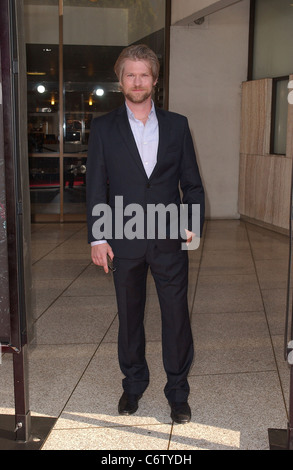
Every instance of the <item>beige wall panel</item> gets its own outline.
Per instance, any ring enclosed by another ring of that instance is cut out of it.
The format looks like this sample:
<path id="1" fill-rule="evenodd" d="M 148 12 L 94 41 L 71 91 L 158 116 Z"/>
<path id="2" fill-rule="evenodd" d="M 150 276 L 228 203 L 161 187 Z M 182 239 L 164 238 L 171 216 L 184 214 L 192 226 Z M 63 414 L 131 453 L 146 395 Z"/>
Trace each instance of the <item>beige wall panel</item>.
<path id="1" fill-rule="evenodd" d="M 273 193 L 273 183 L 274 175 L 273 162 L 271 158 L 264 158 L 258 155 L 248 156 L 248 175 L 249 181 L 247 181 L 247 190 L 249 190 L 249 186 L 252 186 L 252 196 L 254 197 L 249 199 L 249 217 L 255 218 L 263 221 L 267 223 L 272 223 L 273 207 L 272 195 Z"/>
<path id="2" fill-rule="evenodd" d="M 290 201 L 292 160 L 287 158 L 271 155 L 264 156 L 260 155 L 240 155 L 240 162 L 239 206 L 240 214 L 257 221 L 284 229 L 289 229 Z"/>
<path id="3" fill-rule="evenodd" d="M 274 162 L 272 158 L 265 158 L 262 156 L 257 156 L 256 163 L 257 161 L 257 165 L 255 169 L 255 189 L 256 218 L 262 220 L 267 223 L 273 223 L 273 213 L 274 203 L 273 199 L 274 195 L 274 179 L 275 175 L 274 166 Z"/>
<path id="4" fill-rule="evenodd" d="M 244 215 L 246 212 L 246 208 L 245 197 L 246 193 L 245 189 L 246 177 L 246 164 L 247 156 L 243 154 L 240 155 L 239 166 L 239 175 L 238 196 L 238 210 L 240 214 Z"/>
<path id="5" fill-rule="evenodd" d="M 272 225 L 284 228 L 289 228 L 290 213 L 291 197 L 291 183 L 292 163 L 292 159 L 281 157 L 274 157 L 274 187 L 272 198 L 273 198 L 273 214 Z"/>
<path id="6" fill-rule="evenodd" d="M 272 83 L 272 79 L 264 79 L 255 81 L 245 82 L 242 85 L 242 96 L 241 119 L 241 132 L 240 153 L 253 155 L 265 155 L 270 153 L 270 133 L 271 111 Z"/>

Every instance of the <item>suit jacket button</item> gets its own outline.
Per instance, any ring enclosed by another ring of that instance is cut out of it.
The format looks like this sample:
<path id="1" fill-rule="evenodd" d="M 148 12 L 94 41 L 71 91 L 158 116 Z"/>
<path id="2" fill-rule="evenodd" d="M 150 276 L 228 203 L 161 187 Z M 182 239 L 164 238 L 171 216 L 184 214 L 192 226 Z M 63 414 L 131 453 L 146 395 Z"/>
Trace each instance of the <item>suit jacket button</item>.
<path id="1" fill-rule="evenodd" d="M 151 184 L 149 183 L 147 183 L 147 189 L 151 188 Z"/>

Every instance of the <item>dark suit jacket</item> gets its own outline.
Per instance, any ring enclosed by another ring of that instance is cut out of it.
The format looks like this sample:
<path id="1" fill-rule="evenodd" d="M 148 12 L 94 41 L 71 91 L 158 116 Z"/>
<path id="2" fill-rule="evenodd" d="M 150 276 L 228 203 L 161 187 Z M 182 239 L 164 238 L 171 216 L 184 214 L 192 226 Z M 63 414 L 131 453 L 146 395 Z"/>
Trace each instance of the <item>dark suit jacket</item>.
<path id="1" fill-rule="evenodd" d="M 123 208 L 129 204 L 137 203 L 146 211 L 148 204 L 186 204 L 200 204 L 201 212 L 201 220 L 200 225 L 202 230 L 204 218 L 204 191 L 197 163 L 191 135 L 186 117 L 156 107 L 156 111 L 159 127 L 159 144 L 157 158 L 157 163 L 150 177 L 146 174 L 129 124 L 126 107 L 125 105 L 109 113 L 94 119 L 92 123 L 89 142 L 87 165 L 87 202 L 88 242 L 96 240 L 92 232 L 93 225 L 98 218 L 92 214 L 94 206 L 101 203 L 109 204 L 113 211 L 113 225 L 115 217 L 115 196 L 123 196 Z M 115 256 L 123 258 L 137 258 L 144 255 L 147 243 L 146 238 L 129 240 L 125 236 L 121 239 L 115 239 L 115 231 L 113 226 L 113 239 L 107 239 L 113 250 Z M 179 249 L 182 239 L 179 235 L 178 239 L 172 239 L 158 240 L 158 246 L 163 251 L 174 251 Z M 191 213 L 189 215 L 189 229 L 191 229 Z M 130 218 L 124 217 L 124 224 Z M 180 182 L 181 194 L 179 189 Z"/>

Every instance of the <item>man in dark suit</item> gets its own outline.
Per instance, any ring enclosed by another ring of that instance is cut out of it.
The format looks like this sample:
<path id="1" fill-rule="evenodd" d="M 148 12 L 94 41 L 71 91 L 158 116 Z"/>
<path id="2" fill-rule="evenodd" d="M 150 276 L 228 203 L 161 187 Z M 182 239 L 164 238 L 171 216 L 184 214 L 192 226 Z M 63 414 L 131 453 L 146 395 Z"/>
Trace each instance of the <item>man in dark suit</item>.
<path id="1" fill-rule="evenodd" d="M 159 75 L 159 62 L 154 52 L 144 45 L 135 45 L 123 50 L 115 65 L 115 71 L 125 98 L 125 104 L 120 108 L 93 120 L 89 143 L 87 166 L 87 204 L 89 241 L 92 246 L 92 259 L 95 264 L 103 267 L 107 274 L 109 270 L 109 259 L 113 261 L 114 281 L 117 299 L 119 321 L 118 352 L 120 368 L 125 376 L 123 380 L 123 392 L 118 405 L 119 414 L 128 415 L 134 413 L 138 407 L 138 402 L 149 383 L 149 371 L 145 356 L 144 311 L 146 296 L 146 280 L 149 266 L 154 278 L 161 309 L 163 362 L 167 377 L 167 382 L 164 391 L 171 408 L 171 418 L 178 423 L 190 422 L 191 412 L 188 402 L 189 388 L 187 377 L 193 358 L 193 343 L 187 301 L 188 273 L 188 254 L 182 245 L 191 242 L 193 235 L 192 206 L 200 206 L 200 221 L 198 231 L 202 230 L 204 215 L 204 193 L 187 119 L 183 116 L 157 108 L 152 101 L 152 93 Z M 182 207 L 182 202 L 187 212 L 187 225 L 183 234 L 181 229 L 175 237 L 173 227 L 180 225 L 180 216 L 174 224 L 166 212 L 164 218 L 147 226 L 149 208 L 162 207 Z M 134 221 L 131 217 L 136 208 L 142 209 Z M 160 236 L 163 226 L 166 236 Z M 109 207 L 108 219 L 104 215 Z"/>

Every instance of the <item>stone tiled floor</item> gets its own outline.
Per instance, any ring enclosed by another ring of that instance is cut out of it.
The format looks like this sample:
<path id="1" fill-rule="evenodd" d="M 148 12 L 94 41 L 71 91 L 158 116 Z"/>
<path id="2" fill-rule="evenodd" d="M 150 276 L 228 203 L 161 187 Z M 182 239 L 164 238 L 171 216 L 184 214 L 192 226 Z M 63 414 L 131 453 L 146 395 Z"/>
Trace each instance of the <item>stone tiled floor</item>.
<path id="1" fill-rule="evenodd" d="M 139 409 L 135 415 L 123 417 L 118 414 L 117 405 L 121 392 L 121 376 L 117 359 L 117 310 L 111 274 L 105 275 L 102 270 L 91 263 L 85 224 L 32 224 L 33 285 L 35 297 L 36 341 L 29 354 L 30 380 L 30 407 L 33 416 L 57 417 L 56 424 L 43 445 L 43 449 L 158 450 L 250 450 L 269 449 L 268 428 L 287 428 L 289 369 L 283 358 L 283 346 L 289 241 L 287 237 L 237 220 L 206 222 L 204 234 L 199 249 L 189 251 L 190 263 L 189 301 L 196 354 L 190 375 L 192 420 L 188 425 L 173 425 L 169 416 L 170 410 L 163 393 L 165 378 L 161 357 L 160 328 L 160 313 L 153 281 L 149 277 L 146 316 L 147 356 L 151 374 L 151 383 L 140 402 Z M 14 414 L 11 355 L 4 355 L 0 369 L 0 413 Z"/>

